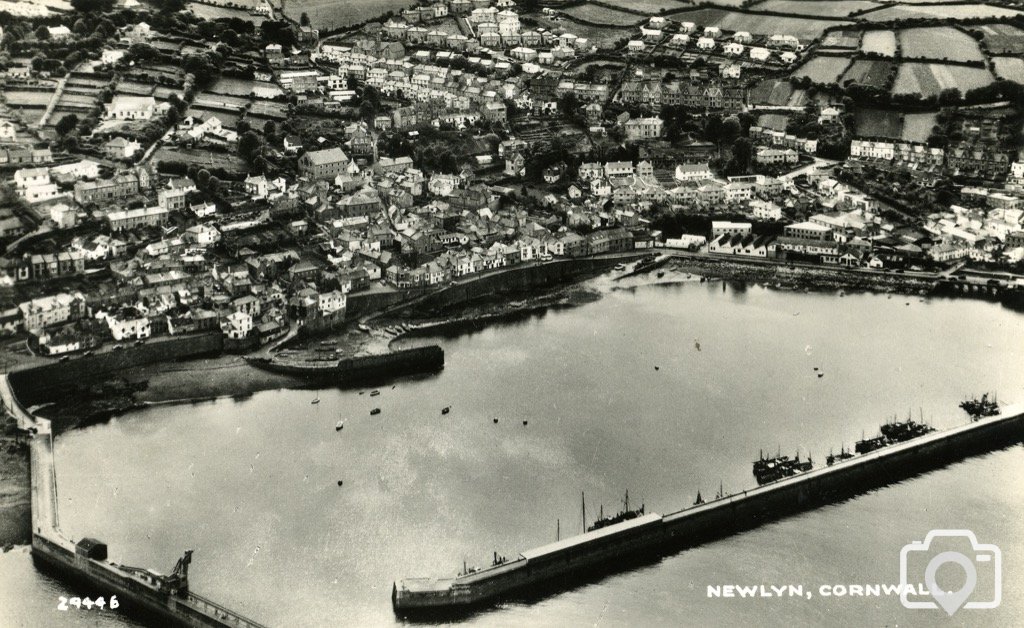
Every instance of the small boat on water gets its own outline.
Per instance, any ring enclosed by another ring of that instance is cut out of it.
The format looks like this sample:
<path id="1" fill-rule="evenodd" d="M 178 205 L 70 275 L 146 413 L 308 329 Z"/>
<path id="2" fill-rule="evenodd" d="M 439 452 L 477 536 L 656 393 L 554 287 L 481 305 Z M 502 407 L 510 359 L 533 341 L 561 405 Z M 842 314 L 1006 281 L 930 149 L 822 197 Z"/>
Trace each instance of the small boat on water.
<path id="1" fill-rule="evenodd" d="M 441 414 L 444 415 L 448 414 L 450 411 L 450 406 L 445 406 L 447 407 L 442 408 Z"/>
<path id="2" fill-rule="evenodd" d="M 614 267 L 614 270 L 618 271 L 622 271 L 626 268 L 624 264 L 620 263 Z"/>
<path id="3" fill-rule="evenodd" d="M 657 277 L 660 278 L 664 277 L 665 273 L 665 271 L 658 271 L 657 273 Z"/>
<path id="4" fill-rule="evenodd" d="M 524 426 L 528 425 L 528 420 L 523 420 L 523 424 Z"/>
<path id="5" fill-rule="evenodd" d="M 497 424 L 498 423 L 498 419 L 496 418 L 494 418 L 493 421 L 494 424 Z"/>
<path id="6" fill-rule="evenodd" d="M 378 396 L 380 395 L 380 391 L 378 390 L 374 390 L 370 392 L 370 396 Z"/>
<path id="7" fill-rule="evenodd" d="M 824 373 L 819 371 L 817 374 L 818 378 L 822 378 L 824 377 Z"/>
<path id="8" fill-rule="evenodd" d="M 337 484 L 339 487 L 343 485 L 343 481 L 338 479 Z"/>
<path id="9" fill-rule="evenodd" d="M 311 405 L 315 405 L 320 403 L 320 400 L 318 396 L 313 400 L 311 401 Z"/>
<path id="10" fill-rule="evenodd" d="M 377 415 L 381 413 L 381 409 L 379 408 L 375 408 L 370 411 L 370 415 Z"/>
<path id="11" fill-rule="evenodd" d="M 336 424 L 336 431 L 340 431 L 342 430 L 344 426 L 344 422 L 343 420 L 339 420 Z"/>

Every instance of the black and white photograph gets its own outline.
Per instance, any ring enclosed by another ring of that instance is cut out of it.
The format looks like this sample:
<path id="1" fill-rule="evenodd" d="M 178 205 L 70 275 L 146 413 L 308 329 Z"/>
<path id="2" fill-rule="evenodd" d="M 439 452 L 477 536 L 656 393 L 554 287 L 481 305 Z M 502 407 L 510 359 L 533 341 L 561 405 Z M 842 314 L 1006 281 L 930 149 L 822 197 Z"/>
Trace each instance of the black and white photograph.
<path id="1" fill-rule="evenodd" d="M 0 0 L 0 628 L 504 628 L 1024 626 L 1024 138 L 1024 0 Z"/>

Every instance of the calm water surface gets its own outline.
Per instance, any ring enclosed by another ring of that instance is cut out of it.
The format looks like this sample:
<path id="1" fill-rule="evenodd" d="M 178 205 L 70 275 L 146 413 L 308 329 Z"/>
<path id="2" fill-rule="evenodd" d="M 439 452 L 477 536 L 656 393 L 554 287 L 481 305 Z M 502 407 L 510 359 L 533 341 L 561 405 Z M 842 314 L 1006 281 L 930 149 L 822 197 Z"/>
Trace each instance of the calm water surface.
<path id="1" fill-rule="evenodd" d="M 447 366 L 441 374 L 381 386 L 379 398 L 353 390 L 322 390 L 317 406 L 310 391 L 272 391 L 244 400 L 153 408 L 59 437 L 56 450 L 62 528 L 75 539 L 95 535 L 109 544 L 112 561 L 169 570 L 184 549 L 194 549 L 192 589 L 272 625 L 391 625 L 390 583 L 403 576 L 453 576 L 464 564 L 486 566 L 493 550 L 508 556 L 555 539 L 556 521 L 565 535 L 581 529 L 580 492 L 586 491 L 589 520 L 603 507 L 614 511 L 627 488 L 633 501 L 663 515 L 690 504 L 699 488 L 705 496 L 751 488 L 750 462 L 761 449 L 807 454 L 822 462 L 828 451 L 875 432 L 886 416 L 922 415 L 940 428 L 964 422 L 955 404 L 966 395 L 996 389 L 1002 401 L 1024 401 L 1024 318 L 995 304 L 872 295 L 818 295 L 696 283 L 616 289 L 604 278 L 593 283 L 606 293 L 599 302 L 461 336 L 409 340 L 444 345 Z M 512 604 L 473 616 L 465 623 L 485 625 L 964 625 L 1024 625 L 1024 510 L 1024 447 L 1015 446 L 850 500 L 676 555 L 530 604 Z M 710 584 L 835 584 L 899 582 L 899 548 L 936 528 L 968 528 L 1003 551 L 1003 605 L 994 611 L 963 611 L 949 619 L 936 611 L 906 611 L 896 599 L 707 599 Z M 24 550 L 0 556 L 0 626 L 120 624 L 110 613 L 72 616 L 52 610 L 62 586 L 35 573 Z"/>

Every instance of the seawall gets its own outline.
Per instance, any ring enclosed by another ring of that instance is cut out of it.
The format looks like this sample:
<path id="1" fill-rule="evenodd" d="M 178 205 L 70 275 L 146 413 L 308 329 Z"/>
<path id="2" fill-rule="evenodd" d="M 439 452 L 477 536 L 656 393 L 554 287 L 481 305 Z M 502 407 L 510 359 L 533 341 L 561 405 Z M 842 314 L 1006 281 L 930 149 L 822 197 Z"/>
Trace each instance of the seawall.
<path id="1" fill-rule="evenodd" d="M 481 298 L 508 293 L 522 292 L 566 282 L 586 274 L 602 272 L 625 260 L 643 256 L 646 252 L 641 251 L 632 256 L 606 257 L 567 259 L 500 270 L 465 283 L 457 283 L 435 293 L 427 295 L 415 303 L 414 307 L 420 310 L 438 310 L 458 305 Z"/>
<path id="2" fill-rule="evenodd" d="M 322 382 L 328 381 L 342 383 L 441 370 L 444 365 L 444 352 L 441 347 L 434 345 L 400 350 L 382 354 L 350 357 L 328 362 L 321 361 L 315 362 L 287 361 L 276 359 L 252 358 L 248 360 L 251 365 L 270 371 Z"/>
<path id="3" fill-rule="evenodd" d="M 82 539 L 77 544 L 61 531 L 58 513 L 58 491 L 53 448 L 54 437 L 49 421 L 35 417 L 24 408 L 9 385 L 9 379 L 6 375 L 0 383 L 0 397 L 21 428 L 31 433 L 29 448 L 32 533 L 31 554 L 37 567 L 79 587 L 89 594 L 103 597 L 107 601 L 109 613 L 126 613 L 156 625 L 203 627 L 262 628 L 259 624 L 188 590 L 187 563 L 181 573 L 176 565 L 173 576 L 161 576 L 152 571 L 120 565 L 106 559 L 106 546 Z M 109 600 L 117 596 L 120 610 L 109 608 Z"/>
<path id="4" fill-rule="evenodd" d="M 1024 441 L 1024 406 L 1008 407 L 999 415 L 940 432 L 936 432 L 738 493 L 662 516 L 653 514 L 564 540 L 548 546 L 522 552 L 514 560 L 449 579 L 410 579 L 394 583 L 393 604 L 397 614 L 458 614 L 487 605 L 499 599 L 533 597 L 560 590 L 600 574 L 618 571 L 638 562 L 649 560 L 794 514 L 848 498 L 981 453 L 999 449 Z"/>
<path id="5" fill-rule="evenodd" d="M 11 383 L 15 386 L 19 399 L 28 406 L 49 402 L 65 393 L 70 386 L 99 379 L 102 375 L 157 362 L 171 361 L 221 353 L 223 349 L 223 335 L 219 332 L 206 333 L 146 340 L 144 344 L 136 345 L 126 342 L 123 349 L 106 351 L 61 362 L 56 362 L 10 373 Z"/>

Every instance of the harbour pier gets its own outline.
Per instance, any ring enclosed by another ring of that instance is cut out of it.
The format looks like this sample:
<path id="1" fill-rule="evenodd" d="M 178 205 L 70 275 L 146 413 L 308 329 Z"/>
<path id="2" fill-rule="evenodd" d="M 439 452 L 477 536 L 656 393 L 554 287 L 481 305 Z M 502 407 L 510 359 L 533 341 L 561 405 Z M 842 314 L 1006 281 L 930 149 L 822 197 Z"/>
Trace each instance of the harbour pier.
<path id="1" fill-rule="evenodd" d="M 650 513 L 526 551 L 482 569 L 468 569 L 452 578 L 408 578 L 394 582 L 392 590 L 393 610 L 400 616 L 464 614 L 504 599 L 534 598 L 570 587 L 599 573 L 607 573 L 762 525 L 767 522 L 841 500 L 982 453 L 1010 446 L 1024 441 L 1024 405 L 1006 407 L 997 415 L 981 418 L 953 428 L 924 435 L 765 484 L 732 495 L 722 495 L 666 515 Z"/>
<path id="2" fill-rule="evenodd" d="M 20 428 L 29 435 L 32 538 L 31 553 L 37 566 L 57 577 L 71 582 L 108 599 L 116 595 L 122 612 L 158 621 L 163 625 L 195 627 L 244 628 L 264 628 L 261 624 L 189 590 L 188 571 L 192 552 L 188 550 L 168 576 L 150 569 L 121 565 L 107 559 L 107 545 L 93 538 L 85 538 L 75 542 L 62 531 L 59 524 L 58 493 L 53 448 L 53 436 L 50 421 L 36 417 L 20 405 L 5 374 L 0 381 L 0 399 L 8 410 L 17 420 Z"/>

